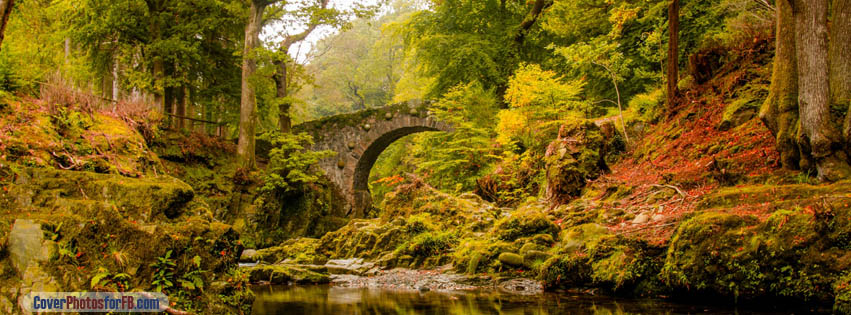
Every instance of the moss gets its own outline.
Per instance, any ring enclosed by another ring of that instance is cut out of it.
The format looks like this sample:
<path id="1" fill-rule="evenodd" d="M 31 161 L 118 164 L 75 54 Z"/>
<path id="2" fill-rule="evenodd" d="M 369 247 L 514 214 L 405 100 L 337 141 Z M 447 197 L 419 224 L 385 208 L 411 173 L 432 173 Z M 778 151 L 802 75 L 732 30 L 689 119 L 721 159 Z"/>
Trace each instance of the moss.
<path id="1" fill-rule="evenodd" d="M 471 256 L 469 261 L 467 265 L 466 272 L 468 274 L 474 274 L 478 271 L 482 258 L 483 257 L 481 253 L 476 252 Z"/>
<path id="2" fill-rule="evenodd" d="M 834 306 L 833 308 L 835 313 L 847 314 L 851 313 L 851 273 L 846 273 L 843 277 L 838 280 L 834 285 L 834 296 L 835 294 Z"/>
<path id="3" fill-rule="evenodd" d="M 557 204 L 561 204 L 580 196 L 586 182 L 586 178 L 595 178 L 608 170 L 605 160 L 608 145 L 603 136 L 602 130 L 592 122 L 583 120 L 575 120 L 564 124 L 559 131 L 559 137 L 548 146 L 545 157 L 547 173 L 547 198 Z"/>
<path id="4" fill-rule="evenodd" d="M 327 283 L 331 281 L 328 275 L 305 269 L 293 266 L 283 265 L 260 265 L 248 268 L 244 271 L 249 275 L 250 282 L 268 282 L 272 284 L 284 284 L 292 282 L 302 284 L 310 283 L 315 284 Z"/>
<path id="5" fill-rule="evenodd" d="M 837 220 L 833 217 L 799 211 L 781 210 L 775 212 L 762 223 L 752 217 L 712 212 L 704 212 L 685 222 L 680 226 L 671 242 L 662 275 L 670 285 L 709 291 L 728 296 L 739 296 L 751 298 L 765 296 L 783 296 L 806 300 L 824 301 L 832 298 L 833 293 L 829 289 L 840 270 L 836 263 L 845 255 L 845 251 L 829 248 L 836 242 L 830 238 L 834 233 L 826 233 Z"/>
<path id="6" fill-rule="evenodd" d="M 317 254 L 316 249 L 319 244 L 319 240 L 312 238 L 299 238 L 285 241 L 281 245 L 258 250 L 254 259 L 268 263 L 278 263 L 286 260 L 293 263 L 300 264 L 323 264 L 327 261 L 327 257 Z"/>
<path id="7" fill-rule="evenodd" d="M 722 188 L 704 197 L 697 205 L 698 209 L 727 208 L 735 206 L 745 202 L 750 204 L 771 203 L 779 207 L 786 207 L 804 203 L 813 203 L 812 198 L 845 192 L 848 186 L 851 182 L 847 181 L 843 181 L 828 185 L 811 185 L 805 184 L 783 185 L 754 185 Z"/>
<path id="8" fill-rule="evenodd" d="M 524 262 L 524 258 L 520 255 L 515 253 L 508 252 L 504 252 L 498 256 L 498 260 L 503 264 L 516 267 L 523 266 Z"/>
<path id="9" fill-rule="evenodd" d="M 559 227 L 552 222 L 544 213 L 536 209 L 517 210 L 504 218 L 497 221 L 492 232 L 498 239 L 506 241 L 512 241 L 521 237 L 532 236 L 538 234 L 543 234 L 558 235 Z"/>
<path id="10" fill-rule="evenodd" d="M 251 238 L 257 247 L 268 247 L 287 239 L 301 237 L 320 237 L 343 226 L 348 222 L 344 208 L 345 199 L 341 196 L 339 190 L 325 177 L 314 183 L 300 186 L 288 192 L 282 191 L 273 191 L 262 193 L 254 200 L 255 211 L 260 217 L 254 220 L 255 224 L 246 231 L 246 238 Z"/>
<path id="11" fill-rule="evenodd" d="M 719 130 L 726 131 L 743 124 L 749 120 L 755 117 L 760 105 L 759 100 L 745 99 L 740 98 L 725 107 L 721 121 L 718 127 Z"/>
<path id="12" fill-rule="evenodd" d="M 453 247 L 457 244 L 457 238 L 453 231 L 449 231 L 445 232 L 426 232 L 418 234 L 411 240 L 400 247 L 401 253 L 410 255 L 416 258 L 419 257 L 425 257 L 446 254 L 447 250 Z"/>

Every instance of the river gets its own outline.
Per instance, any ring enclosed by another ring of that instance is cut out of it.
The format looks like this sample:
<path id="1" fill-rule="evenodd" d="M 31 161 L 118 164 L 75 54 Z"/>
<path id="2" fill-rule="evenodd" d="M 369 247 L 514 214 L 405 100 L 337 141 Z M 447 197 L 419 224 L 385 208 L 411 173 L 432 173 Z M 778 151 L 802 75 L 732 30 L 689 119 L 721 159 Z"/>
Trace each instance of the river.
<path id="1" fill-rule="evenodd" d="M 405 292 L 377 289 L 336 287 L 328 285 L 296 286 L 261 285 L 251 287 L 257 296 L 253 306 L 253 314 L 462 314 L 522 314 L 526 315 L 561 314 L 809 314 L 821 312 L 811 309 L 795 309 L 788 306 L 775 306 L 766 304 L 735 308 L 722 306 L 677 303 L 655 299 L 624 299 L 586 294 L 552 293 L 529 295 L 504 294 L 494 291 L 467 291 L 447 293 L 437 292 Z"/>

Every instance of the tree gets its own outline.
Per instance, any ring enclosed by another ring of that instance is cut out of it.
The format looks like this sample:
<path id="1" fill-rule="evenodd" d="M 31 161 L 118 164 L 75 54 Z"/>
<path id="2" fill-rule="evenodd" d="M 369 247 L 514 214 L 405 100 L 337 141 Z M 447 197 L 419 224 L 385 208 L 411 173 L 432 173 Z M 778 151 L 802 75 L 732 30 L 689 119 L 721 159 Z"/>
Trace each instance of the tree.
<path id="1" fill-rule="evenodd" d="M 812 1 L 794 0 L 796 35 L 796 56 L 798 60 L 798 92 L 799 113 L 801 124 L 801 143 L 812 155 L 820 180 L 834 181 L 851 176 L 851 168 L 848 164 L 847 156 L 842 148 L 843 139 L 837 124 L 831 116 L 828 41 L 828 10 L 829 4 L 827 0 L 818 0 Z"/>
<path id="2" fill-rule="evenodd" d="M 801 156 L 800 150 L 797 144 L 798 118 L 798 80 L 796 50 L 795 25 L 792 7 L 789 0 L 778 0 L 776 6 L 776 26 L 775 55 L 773 63 L 773 70 L 769 94 L 762 106 L 760 112 L 761 119 L 775 137 L 777 150 L 780 154 L 780 164 L 787 169 L 799 169 Z"/>
<path id="3" fill-rule="evenodd" d="M 552 41 L 548 36 L 539 36 L 539 21 L 550 1 L 537 1 L 531 2 L 515 0 L 495 1 L 465 0 L 431 0 L 432 10 L 426 10 L 415 13 L 404 27 L 406 50 L 412 53 L 419 64 L 418 70 L 422 76 L 435 79 L 433 84 L 429 89 L 428 97 L 439 97 L 455 86 L 475 81 L 481 82 L 486 90 L 494 88 L 497 94 L 502 94 L 507 87 L 507 78 L 522 61 L 539 63 L 548 56 L 545 47 Z"/>
<path id="4" fill-rule="evenodd" d="M 846 108 L 850 92 L 848 80 L 851 64 L 848 60 L 849 18 L 851 14 L 847 0 L 834 1 L 830 12 L 829 0 L 808 1 L 796 0 L 779 0 L 777 4 L 777 25 L 776 52 L 770 93 L 760 112 L 760 117 L 776 138 L 776 144 L 781 156 L 781 164 L 787 168 L 815 169 L 820 179 L 824 181 L 835 181 L 851 176 L 848 154 L 848 122 L 851 118 L 845 116 L 846 130 L 842 130 L 842 118 L 832 115 L 832 107 Z M 832 28 L 829 35 L 828 24 L 829 12 L 832 17 Z"/>
<path id="5" fill-rule="evenodd" d="M 679 77 L 678 73 L 679 65 L 679 52 L 678 48 L 679 40 L 679 12 L 680 0 L 671 0 L 668 11 L 668 15 L 669 19 L 668 24 L 669 41 L 668 46 L 667 73 L 666 71 L 667 83 L 667 105 L 669 109 L 673 108 L 678 92 L 678 83 Z"/>
<path id="6" fill-rule="evenodd" d="M 830 78 L 831 102 L 835 107 L 848 109 L 845 120 L 843 130 L 843 134 L 846 143 L 848 154 L 851 155 L 851 1 L 847 0 L 834 0 L 832 4 L 832 13 L 829 54 L 830 60 Z"/>
<path id="7" fill-rule="evenodd" d="M 255 81 L 255 74 L 257 70 L 257 50 L 261 45 L 259 35 L 262 29 L 264 9 L 273 2 L 261 0 L 251 0 L 245 30 L 241 86 L 242 86 L 240 107 L 239 134 L 237 149 L 238 165 L 245 169 L 253 169 L 256 163 L 255 152 L 257 114 Z"/>
<path id="8" fill-rule="evenodd" d="M 5 35 L 5 30 L 14 5 L 14 0 L 0 0 L 0 45 L 1 45 Z"/>

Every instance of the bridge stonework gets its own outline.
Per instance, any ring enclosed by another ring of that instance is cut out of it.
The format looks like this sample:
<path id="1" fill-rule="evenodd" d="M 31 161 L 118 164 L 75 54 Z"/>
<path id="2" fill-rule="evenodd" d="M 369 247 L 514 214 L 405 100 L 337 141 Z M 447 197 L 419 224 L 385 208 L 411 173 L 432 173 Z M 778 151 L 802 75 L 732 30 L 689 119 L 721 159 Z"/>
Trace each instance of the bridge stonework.
<path id="1" fill-rule="evenodd" d="M 396 104 L 374 109 L 363 110 L 358 112 L 327 117 L 294 126 L 294 132 L 305 132 L 313 136 L 315 143 L 311 150 L 330 150 L 338 153 L 336 156 L 321 160 L 319 166 L 336 186 L 349 205 L 347 212 L 350 217 L 364 217 L 372 204 L 368 183 L 370 171 L 381 152 L 396 140 L 410 134 L 429 131 L 452 131 L 453 127 L 430 116 L 427 110 L 429 102 L 411 101 L 411 102 Z"/>

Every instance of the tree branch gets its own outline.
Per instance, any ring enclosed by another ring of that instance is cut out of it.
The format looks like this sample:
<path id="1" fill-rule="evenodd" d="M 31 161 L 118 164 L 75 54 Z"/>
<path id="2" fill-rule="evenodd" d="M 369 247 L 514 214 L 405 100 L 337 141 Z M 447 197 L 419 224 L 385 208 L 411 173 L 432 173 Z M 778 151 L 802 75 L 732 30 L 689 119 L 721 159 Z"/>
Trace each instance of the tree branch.
<path id="1" fill-rule="evenodd" d="M 529 29 L 533 26 L 540 16 L 543 11 L 544 10 L 553 4 L 553 0 L 536 0 L 532 8 L 524 20 L 519 26 L 519 30 L 515 38 L 515 42 L 521 43 L 525 40 L 525 36 Z"/>

